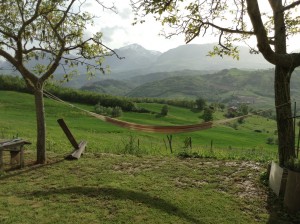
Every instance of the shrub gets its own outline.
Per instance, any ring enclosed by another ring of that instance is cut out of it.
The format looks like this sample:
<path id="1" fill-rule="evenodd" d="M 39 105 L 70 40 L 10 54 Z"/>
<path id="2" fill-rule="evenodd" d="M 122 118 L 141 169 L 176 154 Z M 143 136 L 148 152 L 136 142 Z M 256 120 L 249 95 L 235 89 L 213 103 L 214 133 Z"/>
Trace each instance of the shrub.
<path id="1" fill-rule="evenodd" d="M 112 110 L 111 116 L 114 117 L 118 117 L 122 116 L 122 114 L 123 112 L 121 108 L 117 106 L 118 107 L 114 107 Z"/>
<path id="2" fill-rule="evenodd" d="M 202 117 L 205 122 L 213 120 L 213 111 L 209 108 L 205 108 L 203 114 L 203 116 Z"/>
<path id="3" fill-rule="evenodd" d="M 167 116 L 167 115 L 169 111 L 168 105 L 164 105 L 161 110 L 161 114 L 160 112 L 161 116 Z"/>

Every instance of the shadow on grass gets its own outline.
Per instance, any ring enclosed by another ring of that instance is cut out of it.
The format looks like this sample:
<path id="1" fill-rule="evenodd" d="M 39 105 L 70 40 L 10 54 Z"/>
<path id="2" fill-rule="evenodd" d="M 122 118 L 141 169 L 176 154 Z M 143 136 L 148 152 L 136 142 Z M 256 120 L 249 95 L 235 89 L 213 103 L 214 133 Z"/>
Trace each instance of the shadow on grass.
<path id="1" fill-rule="evenodd" d="M 104 187 L 103 188 L 85 187 L 69 187 L 71 188 L 55 189 L 56 190 L 38 191 L 32 192 L 31 196 L 38 197 L 42 197 L 51 195 L 56 194 L 75 194 L 93 198 L 98 197 L 102 198 L 106 200 L 109 199 L 114 200 L 130 200 L 137 203 L 141 203 L 151 207 L 162 211 L 170 215 L 173 215 L 186 220 L 191 223 L 198 224 L 204 224 L 204 223 L 192 217 L 188 214 L 182 211 L 177 207 L 171 203 L 162 199 L 142 192 L 138 192 L 130 190 Z"/>
<path id="2" fill-rule="evenodd" d="M 300 212 L 297 213 L 289 211 L 284 205 L 283 200 L 283 198 L 279 197 L 276 196 L 272 191 L 273 190 L 269 190 L 267 204 L 267 208 L 269 212 L 270 215 L 267 224 L 300 224 Z"/>
<path id="3" fill-rule="evenodd" d="M 37 164 L 34 162 L 31 163 L 27 165 L 22 169 L 14 167 L 6 170 L 4 170 L 9 172 L 2 175 L 0 175 L 0 180 L 2 180 L 10 178 L 34 171 L 41 168 L 54 165 L 62 162 L 66 160 L 64 159 L 60 159 L 58 160 L 49 162 L 45 164 Z"/>

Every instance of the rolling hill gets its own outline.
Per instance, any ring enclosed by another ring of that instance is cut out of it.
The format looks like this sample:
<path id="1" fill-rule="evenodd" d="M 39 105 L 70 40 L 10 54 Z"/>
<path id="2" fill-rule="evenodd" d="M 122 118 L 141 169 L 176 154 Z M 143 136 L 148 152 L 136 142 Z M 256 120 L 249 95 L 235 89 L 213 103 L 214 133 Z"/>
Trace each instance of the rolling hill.
<path id="1" fill-rule="evenodd" d="M 171 77 L 157 81 L 146 83 L 130 91 L 126 96 L 133 97 L 146 97 L 169 98 L 185 98 L 194 99 L 198 97 L 204 98 L 210 101 L 215 101 L 235 104 L 238 102 L 243 102 L 252 104 L 256 107 L 270 107 L 274 105 L 274 90 L 273 86 L 274 80 L 274 69 L 251 71 L 245 71 L 237 69 L 228 69 L 212 74 L 193 76 L 181 76 Z M 296 70 L 291 82 L 291 93 L 294 100 L 300 100 L 300 91 L 297 89 L 300 84 L 300 71 Z"/>

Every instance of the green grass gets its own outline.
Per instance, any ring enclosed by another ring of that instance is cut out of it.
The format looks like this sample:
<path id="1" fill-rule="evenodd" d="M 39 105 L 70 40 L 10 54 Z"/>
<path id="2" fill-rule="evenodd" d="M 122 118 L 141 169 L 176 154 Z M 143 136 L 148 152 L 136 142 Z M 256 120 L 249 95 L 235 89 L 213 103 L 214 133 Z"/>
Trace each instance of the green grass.
<path id="1" fill-rule="evenodd" d="M 125 147 L 132 135 L 140 143 L 139 154 L 166 155 L 170 155 L 170 150 L 166 148 L 163 139 L 167 140 L 165 134 L 145 133 L 129 130 L 117 127 L 90 116 L 81 111 L 63 104 L 58 103 L 45 98 L 45 105 L 47 129 L 47 150 L 62 154 L 70 151 L 71 146 L 56 121 L 56 120 L 63 117 L 77 140 L 84 140 L 88 141 L 88 151 L 95 152 L 123 153 Z M 274 137 L 275 126 L 275 122 L 261 117 L 254 116 L 250 118 L 247 118 L 245 124 L 239 124 L 233 128 L 231 124 L 217 126 L 208 130 L 173 135 L 173 152 L 178 153 L 183 150 L 185 137 L 191 137 L 193 146 L 192 152 L 204 153 L 211 148 L 211 141 L 213 145 L 214 156 L 221 158 L 231 157 L 241 158 L 250 155 L 248 159 L 264 161 L 276 158 L 277 151 L 276 146 L 266 144 L 267 137 Z M 16 135 L 29 140 L 35 143 L 29 148 L 34 149 L 36 138 L 36 131 L 34 101 L 32 95 L 6 91 L 0 91 L 0 138 L 11 138 Z M 154 114 L 126 113 L 119 119 L 143 124 L 172 125 L 192 124 L 202 122 L 199 118 L 199 113 L 194 113 L 186 109 L 177 107 L 170 106 L 168 116 L 164 117 L 158 117 Z M 155 112 L 160 112 L 162 105 L 158 104 L 140 104 L 140 106 Z M 77 105 L 80 107 L 88 110 L 93 111 L 93 106 L 83 105 Z M 225 119 L 220 111 L 215 114 L 216 119 Z M 258 129 L 261 133 L 254 132 Z"/>
<path id="2" fill-rule="evenodd" d="M 276 199 L 261 182 L 260 178 L 266 169 L 265 163 L 247 162 L 245 160 L 267 161 L 276 157 L 276 147 L 265 144 L 267 136 L 273 135 L 275 122 L 259 117 L 248 118 L 245 123 L 237 126 L 237 130 L 228 125 L 223 125 L 204 131 L 173 135 L 174 154 L 181 152 L 196 153 L 202 157 L 217 158 L 218 160 L 204 158 L 182 159 L 172 156 L 162 140 L 167 135 L 135 132 L 120 128 L 89 116 L 78 110 L 47 99 L 45 101 L 47 129 L 47 147 L 48 163 L 42 166 L 34 165 L 36 136 L 33 97 L 27 94 L 5 91 L 0 91 L 0 138 L 11 138 L 17 135 L 34 143 L 26 148 L 25 155 L 26 167 L 22 170 L 9 170 L 7 152 L 5 156 L 5 172 L 0 172 L 0 223 L 8 224 L 29 223 L 138 223 L 226 223 L 296 223 L 300 221 L 299 215 L 290 215 L 282 206 L 281 201 Z M 169 115 L 164 118 L 158 118 L 153 114 L 143 114 L 125 113 L 121 119 L 126 120 L 135 119 L 133 122 L 168 125 L 197 123 L 199 115 L 183 108 L 171 107 Z M 70 162 L 62 159 L 72 148 L 56 121 L 63 117 L 77 140 L 85 139 L 88 143 L 87 149 L 81 160 Z M 123 154 L 131 138 L 134 144 L 140 143 L 140 148 L 134 148 L 133 153 L 138 156 Z M 183 140 L 187 137 L 192 137 L 193 149 L 183 149 Z M 154 104 L 144 104 L 148 109 L 159 112 L 162 105 Z M 92 111 L 94 106 L 77 105 Z M 216 113 L 216 118 L 222 118 L 221 113 Z M 262 133 L 254 132 L 258 128 Z"/>
<path id="3" fill-rule="evenodd" d="M 111 154 L 87 153 L 78 161 L 65 161 L 58 158 L 52 152 L 50 164 L 42 166 L 29 165 L 22 170 L 11 171 L 0 176 L 0 222 L 4 224 L 17 223 L 25 224 L 34 222 L 39 223 L 191 223 L 195 224 L 236 223 L 285 223 L 282 221 L 299 221 L 299 217 L 295 215 L 290 215 L 284 210 L 277 208 L 278 203 L 268 204 L 275 199 L 259 181 L 260 173 L 266 168 L 261 165 L 250 162 L 224 161 L 193 159 L 182 160 L 172 157 L 145 156 L 141 157 L 131 156 L 119 156 Z M 25 154 L 27 160 L 33 157 L 33 153 L 29 151 Z"/>

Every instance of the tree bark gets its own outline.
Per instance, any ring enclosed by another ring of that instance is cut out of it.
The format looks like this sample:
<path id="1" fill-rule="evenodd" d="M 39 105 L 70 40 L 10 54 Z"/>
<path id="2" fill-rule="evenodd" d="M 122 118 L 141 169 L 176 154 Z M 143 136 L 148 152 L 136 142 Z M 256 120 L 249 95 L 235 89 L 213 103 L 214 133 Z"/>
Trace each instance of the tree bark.
<path id="1" fill-rule="evenodd" d="M 40 86 L 36 87 L 35 86 L 34 92 L 36 111 L 37 131 L 37 161 L 35 161 L 39 164 L 44 164 L 46 161 L 46 133 L 45 114 L 44 108 L 43 89 L 43 85 Z"/>
<path id="2" fill-rule="evenodd" d="M 275 91 L 275 101 L 277 121 L 278 137 L 278 148 L 279 162 L 280 166 L 285 166 L 288 161 L 292 158 L 295 158 L 295 154 L 294 131 L 293 124 L 291 103 L 290 90 L 290 78 L 292 71 L 284 67 L 276 66 L 275 69 L 275 81 L 274 85 Z"/>

